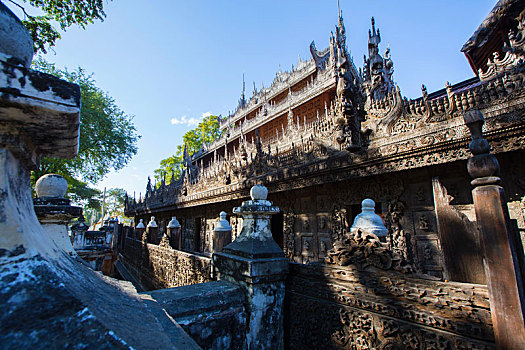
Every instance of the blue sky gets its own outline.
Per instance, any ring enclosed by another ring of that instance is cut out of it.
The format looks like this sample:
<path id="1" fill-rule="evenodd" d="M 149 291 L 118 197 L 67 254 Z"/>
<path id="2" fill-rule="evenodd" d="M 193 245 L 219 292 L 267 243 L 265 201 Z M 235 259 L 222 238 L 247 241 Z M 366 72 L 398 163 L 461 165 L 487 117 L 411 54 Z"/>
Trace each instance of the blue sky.
<path id="1" fill-rule="evenodd" d="M 75 68 L 79 66 L 93 73 L 98 86 L 111 95 L 125 112 L 135 116 L 134 122 L 141 136 L 138 153 L 125 169 L 109 174 L 97 187 L 122 187 L 130 193 L 144 193 L 147 178 L 159 164 L 160 160 L 174 153 L 184 134 L 207 113 L 226 115 L 235 108 L 242 88 L 242 74 L 246 77 L 247 95 L 251 96 L 254 80 L 257 87 L 270 85 L 279 67 L 286 71 L 297 63 L 298 57 L 310 58 L 309 44 L 314 39 L 318 49 L 327 48 L 331 31 L 337 23 L 337 0 L 265 1 L 158 1 L 116 0 L 105 4 L 107 16 L 105 22 L 89 25 L 85 30 L 70 28 L 45 58 L 61 67 Z M 415 98 L 421 95 L 421 84 L 426 84 L 429 93 L 444 87 L 447 81 L 455 83 L 471 77 L 473 73 L 460 49 L 497 2 L 493 0 L 388 1 L 372 0 L 364 1 L 340 0 L 347 33 L 347 45 L 357 67 L 362 67 L 363 55 L 366 51 L 370 18 L 374 16 L 382 38 L 380 53 L 384 52 L 389 42 L 394 66 L 394 79 L 406 97 Z"/>

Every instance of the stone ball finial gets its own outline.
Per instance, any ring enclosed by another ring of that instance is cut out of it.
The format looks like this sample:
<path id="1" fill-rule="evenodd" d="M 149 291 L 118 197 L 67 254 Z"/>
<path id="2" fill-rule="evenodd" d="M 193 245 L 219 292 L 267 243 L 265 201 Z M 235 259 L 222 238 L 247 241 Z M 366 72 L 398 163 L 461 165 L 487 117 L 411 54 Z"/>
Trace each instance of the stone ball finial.
<path id="1" fill-rule="evenodd" d="M 140 219 L 138 224 L 137 224 L 136 228 L 145 228 L 143 221 L 143 219 Z"/>
<path id="2" fill-rule="evenodd" d="M 31 64 L 34 55 L 33 48 L 33 42 L 29 33 L 25 27 L 15 14 L 0 1 L 0 53 L 11 56 L 20 61 L 25 67 L 29 68 Z"/>
<path id="3" fill-rule="evenodd" d="M 260 184 L 253 186 L 250 191 L 250 195 L 252 200 L 265 200 L 267 199 L 268 191 L 266 187 L 263 185 Z"/>
<path id="4" fill-rule="evenodd" d="M 371 199 L 366 199 L 362 201 L 362 212 L 357 215 L 351 228 L 351 232 L 354 232 L 360 229 L 366 232 L 374 234 L 380 237 L 385 237 L 388 232 L 380 216 L 375 213 L 375 202 Z"/>
<path id="5" fill-rule="evenodd" d="M 66 180 L 60 175 L 56 174 L 46 174 L 38 179 L 35 185 L 35 190 L 38 198 L 46 197 L 63 198 L 67 192 L 68 184 Z"/>

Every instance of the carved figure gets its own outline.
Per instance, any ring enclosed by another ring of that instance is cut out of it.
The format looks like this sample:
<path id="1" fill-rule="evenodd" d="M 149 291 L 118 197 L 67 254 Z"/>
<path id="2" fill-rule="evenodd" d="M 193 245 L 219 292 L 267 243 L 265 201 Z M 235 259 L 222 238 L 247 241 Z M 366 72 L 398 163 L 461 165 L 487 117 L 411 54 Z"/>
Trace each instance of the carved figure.
<path id="1" fill-rule="evenodd" d="M 372 234 L 358 230 L 354 233 L 346 233 L 343 239 L 335 242 L 333 248 L 329 251 L 325 262 L 329 264 L 336 264 L 342 266 L 353 265 L 361 270 L 365 270 L 372 266 L 376 268 L 387 270 L 392 269 L 405 273 L 409 273 L 414 272 L 412 268 L 403 257 L 396 252 L 391 251 L 386 243 L 381 242 L 377 236 Z"/>
<path id="2" fill-rule="evenodd" d="M 419 229 L 423 230 L 424 231 L 428 231 L 430 230 L 429 226 L 429 222 L 427 216 L 423 214 L 421 215 L 420 215 L 418 220 L 419 224 Z"/>

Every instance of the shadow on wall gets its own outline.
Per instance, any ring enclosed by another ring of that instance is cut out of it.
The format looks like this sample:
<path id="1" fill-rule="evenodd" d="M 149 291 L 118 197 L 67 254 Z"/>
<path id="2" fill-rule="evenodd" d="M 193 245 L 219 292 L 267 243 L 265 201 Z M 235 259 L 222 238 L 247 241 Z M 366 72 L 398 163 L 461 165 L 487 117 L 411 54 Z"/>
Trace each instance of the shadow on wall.
<path id="1" fill-rule="evenodd" d="M 400 257 L 395 255 L 374 235 L 360 231 L 356 233 L 345 234 L 343 242 L 337 242 L 324 263 L 314 263 L 306 265 L 291 264 L 286 287 L 285 312 L 285 343 L 289 349 L 320 348 L 347 349 L 367 349 L 371 348 L 388 349 L 448 349 L 452 348 L 489 349 L 494 348 L 492 327 L 490 316 L 488 295 L 486 286 L 432 280 L 430 276 L 419 276 L 413 273 L 413 269 Z"/>
<path id="2" fill-rule="evenodd" d="M 127 237 L 126 239 L 125 248 L 122 252 L 122 261 L 135 278 L 143 285 L 146 290 L 152 290 L 176 287 L 207 282 L 214 280 L 211 269 L 211 258 L 174 249 L 168 246 L 161 246 L 153 244 Z"/>

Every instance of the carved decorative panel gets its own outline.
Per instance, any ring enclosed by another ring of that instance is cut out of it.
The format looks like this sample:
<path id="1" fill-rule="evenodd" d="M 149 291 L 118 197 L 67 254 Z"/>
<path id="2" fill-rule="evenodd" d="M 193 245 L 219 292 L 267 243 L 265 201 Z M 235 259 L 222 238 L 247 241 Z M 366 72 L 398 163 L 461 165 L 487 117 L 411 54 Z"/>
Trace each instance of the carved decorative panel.
<path id="1" fill-rule="evenodd" d="M 292 264 L 286 292 L 285 315 L 285 327 L 287 346 L 291 349 L 424 349 L 495 349 L 493 338 L 487 290 L 484 286 L 417 279 L 390 271 L 369 270 L 365 272 L 351 267 L 344 267 L 315 265 L 303 266 Z"/>
<path id="2" fill-rule="evenodd" d="M 441 278 L 442 276 L 442 259 L 441 250 L 438 239 L 437 235 L 432 234 L 430 235 L 420 235 L 416 236 L 417 242 L 416 251 L 417 249 L 418 261 L 420 262 L 419 267 L 423 273 L 427 273 L 435 276 Z"/>

